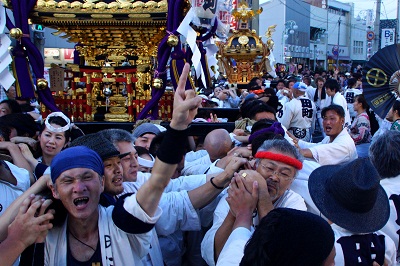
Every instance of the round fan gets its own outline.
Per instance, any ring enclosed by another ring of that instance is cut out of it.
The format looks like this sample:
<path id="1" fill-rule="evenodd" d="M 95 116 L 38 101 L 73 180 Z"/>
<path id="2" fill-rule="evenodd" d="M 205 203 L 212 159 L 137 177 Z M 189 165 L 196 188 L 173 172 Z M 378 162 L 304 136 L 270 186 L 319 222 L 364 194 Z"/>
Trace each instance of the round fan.
<path id="1" fill-rule="evenodd" d="M 363 69 L 363 93 L 370 106 L 374 111 L 377 114 L 384 119 L 400 93 L 400 44 L 394 44 L 381 49 L 376 53 L 371 58 Z"/>

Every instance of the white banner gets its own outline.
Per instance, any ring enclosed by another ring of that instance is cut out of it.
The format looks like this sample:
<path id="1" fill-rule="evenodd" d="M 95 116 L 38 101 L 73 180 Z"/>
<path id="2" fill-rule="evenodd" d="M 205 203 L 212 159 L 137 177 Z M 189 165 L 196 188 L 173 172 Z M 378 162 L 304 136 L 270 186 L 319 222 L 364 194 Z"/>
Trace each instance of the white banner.
<path id="1" fill-rule="evenodd" d="M 381 40 L 381 49 L 387 46 L 391 45 L 395 43 L 395 29 L 393 28 L 391 29 L 382 29 Z"/>
<path id="2" fill-rule="evenodd" d="M 5 27 L 6 21 L 6 13 L 4 8 L 2 4 L 0 2 L 0 85 L 4 87 L 7 91 L 14 82 L 15 80 L 14 78 L 9 71 L 9 66 L 12 62 L 12 58 L 8 50 L 9 47 L 11 43 L 11 41 L 8 36 L 9 35 L 4 34 Z"/>
<path id="3" fill-rule="evenodd" d="M 370 27 L 373 28 L 375 19 L 374 18 L 374 14 L 372 9 L 369 9 L 365 11 L 367 12 L 366 15 L 366 27 Z"/>

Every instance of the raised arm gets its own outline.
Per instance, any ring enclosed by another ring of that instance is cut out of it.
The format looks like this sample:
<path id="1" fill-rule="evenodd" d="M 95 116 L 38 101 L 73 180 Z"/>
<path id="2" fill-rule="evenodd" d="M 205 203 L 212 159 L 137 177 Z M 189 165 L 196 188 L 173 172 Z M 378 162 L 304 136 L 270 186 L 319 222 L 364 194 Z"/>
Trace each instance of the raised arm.
<path id="1" fill-rule="evenodd" d="M 294 145 L 298 148 L 300 153 L 306 158 L 314 159 L 314 157 L 310 149 L 303 147 L 304 148 L 300 147 L 300 145 L 301 143 L 306 144 L 307 142 L 300 140 L 293 135 L 293 134 L 288 131 L 286 131 L 286 133 L 293 141 Z M 312 143 L 312 145 L 317 145 L 314 143 Z"/>
<path id="2" fill-rule="evenodd" d="M 168 184 L 175 170 L 177 165 L 181 160 L 185 151 L 184 143 L 182 140 L 188 136 L 187 128 L 193 119 L 197 112 L 197 108 L 201 105 L 201 98 L 196 96 L 195 92 L 192 90 L 185 90 L 185 85 L 189 71 L 190 65 L 186 64 L 182 72 L 174 97 L 174 106 L 172 119 L 162 143 L 159 149 L 150 179 L 139 189 L 136 197 L 139 204 L 142 208 L 149 216 L 153 216 L 155 214 L 161 195 Z"/>

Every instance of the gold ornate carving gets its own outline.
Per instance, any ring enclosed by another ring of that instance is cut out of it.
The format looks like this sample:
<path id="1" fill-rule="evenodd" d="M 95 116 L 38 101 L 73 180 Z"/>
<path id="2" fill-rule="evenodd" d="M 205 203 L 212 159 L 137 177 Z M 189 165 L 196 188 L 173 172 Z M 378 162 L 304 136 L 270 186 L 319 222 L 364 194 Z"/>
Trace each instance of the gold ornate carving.
<path id="1" fill-rule="evenodd" d="M 75 1 L 71 3 L 71 8 L 74 9 L 81 9 L 82 7 L 82 3 L 78 2 L 79 1 Z"/>
<path id="2" fill-rule="evenodd" d="M 167 1 L 165 0 L 161 0 L 163 1 L 158 2 L 158 7 L 163 10 L 166 9 L 167 9 L 168 5 Z"/>
<path id="3" fill-rule="evenodd" d="M 249 38 L 245 35 L 243 35 L 238 38 L 238 42 L 242 45 L 246 45 L 249 41 Z"/>
<path id="4" fill-rule="evenodd" d="M 141 1 L 135 1 L 132 5 L 132 9 L 140 9 L 144 7 L 144 3 Z"/>
<path id="5" fill-rule="evenodd" d="M 36 4 L 36 8 L 40 9 L 45 8 L 46 8 L 46 2 L 42 0 L 39 0 Z M 4 1 L 3 2 L 4 4 Z"/>
<path id="6" fill-rule="evenodd" d="M 58 30 L 53 34 L 63 38 L 70 42 L 83 44 L 76 48 L 85 59 L 86 65 L 102 67 L 103 73 L 89 73 L 85 75 L 87 84 L 93 84 L 91 92 L 86 95 L 86 104 L 94 108 L 92 114 L 86 114 L 83 106 L 76 105 L 76 109 L 83 108 L 84 117 L 75 117 L 76 120 L 83 119 L 91 122 L 97 106 L 104 105 L 104 101 L 97 101 L 97 96 L 101 95 L 105 82 L 117 94 L 109 97 L 110 103 L 109 107 L 119 109 L 125 113 L 115 112 L 107 115 L 106 121 L 133 121 L 133 114 L 127 114 L 126 107 L 134 104 L 133 99 L 144 99 L 149 100 L 151 93 L 147 88 L 152 87 L 153 66 L 154 58 L 157 54 L 158 44 L 165 34 L 166 13 L 168 9 L 167 0 L 143 0 L 139 1 L 131 0 L 38 0 L 30 16 L 32 23 L 41 24 Z M 123 77 L 127 77 L 126 83 L 131 86 L 133 77 L 138 80 L 126 97 L 119 95 L 125 86 L 114 82 Z M 136 73 L 116 73 L 114 69 L 126 63 L 139 66 Z M 80 66 L 71 64 L 67 68 L 76 73 L 80 72 Z M 75 77 L 72 81 L 79 82 L 82 78 Z M 93 82 L 94 78 L 101 79 L 101 82 Z M 87 15 L 89 19 L 82 19 L 83 15 Z M 106 63 L 112 67 L 104 68 Z M 106 77 L 102 76 L 105 73 L 110 74 Z M 121 19 L 115 19 L 117 14 Z"/>
<path id="7" fill-rule="evenodd" d="M 125 83 L 130 84 L 132 83 L 131 78 L 132 80 L 132 74 L 127 74 L 126 79 L 127 77 L 127 82 Z M 129 98 L 129 93 L 128 96 Z"/>
<path id="8" fill-rule="evenodd" d="M 91 10 L 91 9 L 95 8 L 95 4 L 92 2 L 87 2 L 85 3 L 81 6 L 85 9 Z"/>
<path id="9" fill-rule="evenodd" d="M 232 16 L 235 17 L 236 20 L 239 20 L 246 21 L 256 16 L 257 15 L 262 13 L 263 9 L 261 8 L 255 11 L 249 8 L 248 2 L 243 1 L 239 4 L 238 8 L 233 10 L 232 12 Z"/>
<path id="10" fill-rule="evenodd" d="M 75 64 L 72 64 L 68 63 L 66 67 L 68 68 L 66 69 L 71 69 L 72 72 L 79 72 L 80 70 L 79 65 Z"/>
<path id="11" fill-rule="evenodd" d="M 120 122 L 127 122 L 129 119 L 129 115 L 127 113 L 123 114 L 111 114 L 107 113 L 106 115 L 105 113 L 105 121 Z"/>
<path id="12" fill-rule="evenodd" d="M 269 44 L 264 44 L 259 36 L 253 31 L 249 29 L 241 29 L 233 32 L 233 36 L 232 34 L 225 43 L 218 43 L 219 49 L 218 55 L 220 71 L 226 75 L 230 83 L 246 84 L 254 77 L 258 77 L 262 73 L 270 71 L 269 66 L 269 61 L 268 57 L 274 43 L 271 38 Z M 234 67 L 231 63 L 232 59 L 237 63 Z"/>
<path id="13" fill-rule="evenodd" d="M 54 15 L 53 13 L 54 17 L 59 18 L 74 18 L 77 16 L 74 14 L 62 14 L 54 13 Z M 61 35 L 60 37 L 62 37 Z"/>
<path id="14" fill-rule="evenodd" d="M 98 18 L 102 19 L 113 18 L 113 15 L 111 14 L 91 14 L 91 17 L 94 18 Z"/>
<path id="15" fill-rule="evenodd" d="M 53 0 L 49 0 L 51 1 L 47 1 L 46 4 L 46 8 L 53 9 L 57 6 L 57 2 Z"/>
<path id="16" fill-rule="evenodd" d="M 129 14 L 128 17 L 131 18 L 149 18 L 152 16 L 149 14 L 138 14 L 132 13 L 134 14 Z"/>
<path id="17" fill-rule="evenodd" d="M 275 24 L 270 26 L 269 26 L 265 35 L 268 39 L 271 38 L 272 38 L 272 35 L 274 31 L 275 33 L 276 29 L 275 29 L 277 25 Z"/>
<path id="18" fill-rule="evenodd" d="M 109 3 L 94 1 L 86 1 L 83 3 L 79 1 L 75 1 L 71 3 L 65 0 L 59 2 L 52 0 L 38 0 L 35 7 L 36 11 L 46 12 L 51 11 L 55 11 L 59 9 L 69 13 L 71 9 L 72 11 L 79 13 L 84 13 L 90 10 L 96 13 L 106 13 L 111 14 L 116 12 L 119 13 L 125 13 L 129 14 L 133 12 L 134 13 L 163 13 L 167 12 L 168 5 L 166 0 L 156 1 L 151 0 L 147 2 L 140 1 L 126 0 L 117 0 Z M 2 0 L 3 4 L 8 2 L 6 0 Z"/>
<path id="19" fill-rule="evenodd" d="M 108 8 L 114 11 L 118 10 L 121 6 L 120 5 L 118 2 L 112 2 L 108 4 Z"/>
<path id="20" fill-rule="evenodd" d="M 96 3 L 96 8 L 100 10 L 103 10 L 107 8 L 109 6 L 104 2 L 98 2 L 100 3 Z"/>
<path id="21" fill-rule="evenodd" d="M 112 67 L 104 67 L 100 70 L 102 70 L 102 73 L 114 73 L 115 71 L 116 70 Z"/>
<path id="22" fill-rule="evenodd" d="M 103 78 L 102 81 L 103 83 L 107 83 L 105 82 L 110 83 L 114 83 L 115 82 L 115 78 Z"/>
<path id="23" fill-rule="evenodd" d="M 63 1 L 59 2 L 57 6 L 60 8 L 65 9 L 70 7 L 70 3 L 67 1 Z"/>
<path id="24" fill-rule="evenodd" d="M 126 107 L 118 106 L 112 106 L 114 107 L 110 107 L 109 109 L 112 114 L 123 114 L 127 111 Z"/>
<path id="25" fill-rule="evenodd" d="M 22 30 L 18 28 L 12 28 L 9 33 L 10 37 L 11 37 L 18 40 L 22 38 L 23 34 Z"/>
<path id="26" fill-rule="evenodd" d="M 112 55 L 108 57 L 109 60 L 114 61 L 123 61 L 127 58 L 126 57 L 121 55 L 121 56 L 116 55 Z"/>

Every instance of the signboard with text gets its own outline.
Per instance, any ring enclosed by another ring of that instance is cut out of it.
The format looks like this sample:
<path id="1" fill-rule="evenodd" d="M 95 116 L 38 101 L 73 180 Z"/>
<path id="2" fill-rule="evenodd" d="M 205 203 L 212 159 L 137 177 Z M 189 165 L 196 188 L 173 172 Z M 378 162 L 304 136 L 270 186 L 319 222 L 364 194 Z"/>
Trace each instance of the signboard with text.
<path id="1" fill-rule="evenodd" d="M 64 57 L 65 60 L 73 60 L 74 58 L 74 49 L 63 49 Z"/>
<path id="2" fill-rule="evenodd" d="M 235 30 L 237 29 L 238 23 L 234 17 L 231 17 L 230 28 L 230 29 Z M 238 7 L 238 0 L 232 0 L 232 8 L 234 9 Z"/>
<path id="3" fill-rule="evenodd" d="M 391 45 L 395 43 L 395 30 L 394 28 L 388 29 L 390 28 L 385 28 L 387 29 L 382 29 L 381 42 L 381 49 L 387 46 Z"/>
<path id="4" fill-rule="evenodd" d="M 320 8 L 325 8 L 323 9 L 327 8 L 327 4 L 328 0 L 302 0 L 305 2 L 309 4 Z"/>

